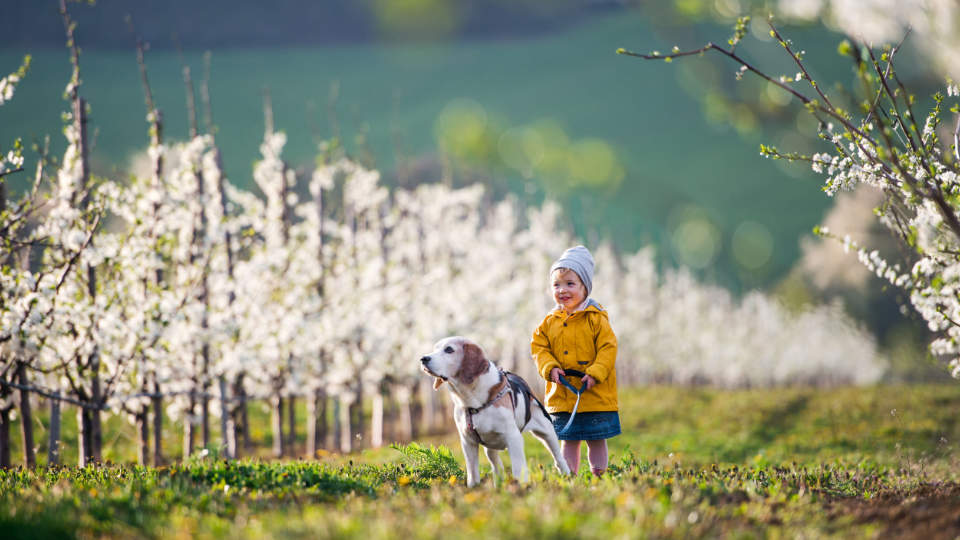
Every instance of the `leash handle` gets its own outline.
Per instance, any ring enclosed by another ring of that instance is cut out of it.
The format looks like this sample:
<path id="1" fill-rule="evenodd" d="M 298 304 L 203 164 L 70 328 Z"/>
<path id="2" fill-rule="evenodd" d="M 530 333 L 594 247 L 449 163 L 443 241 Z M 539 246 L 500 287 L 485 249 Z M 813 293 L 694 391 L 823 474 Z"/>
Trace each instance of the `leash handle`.
<path id="1" fill-rule="evenodd" d="M 566 378 L 566 376 L 572 376 L 582 378 L 586 376 L 585 372 L 570 369 L 568 370 L 563 370 L 565 374 L 560 376 L 559 379 L 560 383 L 566 387 L 572 392 L 578 396 L 586 390 L 587 384 L 585 381 L 579 390 L 572 385 Z"/>

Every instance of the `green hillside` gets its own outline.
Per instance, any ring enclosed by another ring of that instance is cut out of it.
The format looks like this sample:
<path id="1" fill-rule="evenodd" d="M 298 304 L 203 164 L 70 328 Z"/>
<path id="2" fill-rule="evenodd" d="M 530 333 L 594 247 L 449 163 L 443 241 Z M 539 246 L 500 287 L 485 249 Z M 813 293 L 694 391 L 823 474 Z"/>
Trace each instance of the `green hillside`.
<path id="1" fill-rule="evenodd" d="M 217 136 L 231 181 L 248 189 L 263 130 L 262 91 L 270 88 L 277 125 L 289 135 L 286 157 L 304 171 L 313 164 L 318 138 L 330 138 L 337 129 L 352 152 L 368 149 L 389 180 L 398 181 L 398 164 L 404 166 L 403 181 L 435 181 L 443 172 L 437 149 L 448 118 L 479 123 L 479 138 L 467 139 L 455 171 L 461 179 L 480 178 L 537 199 L 550 195 L 564 202 L 578 231 L 589 239 L 609 238 L 621 249 L 634 250 L 652 241 L 660 247 L 665 261 L 688 261 L 670 243 L 678 224 L 691 215 L 710 224 L 703 276 L 733 287 L 770 285 L 781 277 L 798 256 L 798 238 L 817 224 L 829 202 L 818 189 L 819 179 L 798 164 L 791 175 L 758 155 L 759 143 L 770 142 L 761 132 L 741 133 L 722 121 L 707 123 L 696 85 L 704 73 L 732 84 L 734 67 L 712 59 L 691 59 L 688 67 L 640 62 L 614 54 L 618 46 L 638 50 L 670 50 L 639 11 L 624 11 L 592 18 L 573 29 L 528 39 L 419 45 L 358 45 L 303 48 L 256 48 L 213 51 L 211 87 Z M 147 144 L 143 97 L 133 49 L 127 51 L 88 50 L 82 58 L 83 90 L 91 105 L 97 170 L 105 174 L 127 167 L 132 155 Z M 69 63 L 65 50 L 0 50 L 0 70 L 13 71 L 25 53 L 33 54 L 33 67 L 12 102 L 0 109 L 0 144 L 7 148 L 18 135 L 28 143 L 53 133 L 55 149 L 63 147 L 59 135 Z M 146 55 L 154 96 L 165 117 L 167 139 L 183 139 L 187 132 L 187 113 L 178 57 L 174 51 L 156 50 Z M 737 264 L 730 249 L 734 230 L 745 221 L 759 223 L 773 239 L 770 260 L 752 269 Z M 539 136 L 539 167 L 523 172 L 504 163 L 504 155 L 517 150 L 517 135 L 533 132 Z M 709 26 L 686 29 L 677 35 L 693 44 L 727 37 L 728 28 Z M 203 77 L 202 51 L 185 52 L 196 82 Z M 812 32 L 814 46 L 830 52 L 837 40 L 823 31 Z M 26 174 L 9 180 L 14 189 L 24 185 Z"/>

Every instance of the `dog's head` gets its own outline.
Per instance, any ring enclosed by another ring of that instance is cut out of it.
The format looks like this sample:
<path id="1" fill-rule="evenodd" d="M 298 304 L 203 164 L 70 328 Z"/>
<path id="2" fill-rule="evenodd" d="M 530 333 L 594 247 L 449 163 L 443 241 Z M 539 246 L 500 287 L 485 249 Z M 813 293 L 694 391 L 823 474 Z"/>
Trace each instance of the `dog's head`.
<path id="1" fill-rule="evenodd" d="M 452 380 L 469 386 L 481 374 L 486 372 L 489 368 L 490 364 L 479 345 L 465 338 L 456 336 L 440 340 L 434 347 L 434 351 L 420 358 L 422 370 L 435 378 L 434 387 L 436 389 L 447 380 Z"/>

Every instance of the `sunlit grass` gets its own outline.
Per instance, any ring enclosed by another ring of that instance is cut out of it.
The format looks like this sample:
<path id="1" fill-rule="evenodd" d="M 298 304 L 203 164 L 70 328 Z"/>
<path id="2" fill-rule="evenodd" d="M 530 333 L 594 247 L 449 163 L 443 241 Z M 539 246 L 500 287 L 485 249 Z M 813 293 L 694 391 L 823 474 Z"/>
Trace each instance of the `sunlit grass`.
<path id="1" fill-rule="evenodd" d="M 525 485 L 505 480 L 494 482 L 484 464 L 485 481 L 476 489 L 465 488 L 461 454 L 452 435 L 441 440 L 450 446 L 406 445 L 308 461 L 267 462 L 196 459 L 161 469 L 124 466 L 14 470 L 0 473 L 0 528 L 6 537 L 120 536 L 166 537 L 184 534 L 195 537 L 400 538 L 558 537 L 562 538 L 766 536 L 865 536 L 881 533 L 887 525 L 881 517 L 866 518 L 843 505 L 909 501 L 937 486 L 958 497 L 955 442 L 960 432 L 952 414 L 960 403 L 960 385 L 857 388 L 729 391 L 652 387 L 621 393 L 624 434 L 610 441 L 611 461 L 607 474 L 598 480 L 583 469 L 573 479 L 556 475 L 544 449 L 531 439 L 526 447 L 532 480 Z"/>

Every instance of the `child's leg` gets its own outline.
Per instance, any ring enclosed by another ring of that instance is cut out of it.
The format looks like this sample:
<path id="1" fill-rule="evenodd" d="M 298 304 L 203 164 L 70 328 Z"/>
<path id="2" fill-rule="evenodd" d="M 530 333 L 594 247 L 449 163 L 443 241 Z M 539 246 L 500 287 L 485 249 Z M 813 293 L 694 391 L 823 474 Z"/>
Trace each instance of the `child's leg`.
<path id="1" fill-rule="evenodd" d="M 565 440 L 561 442 L 563 456 L 569 467 L 571 474 L 575 475 L 578 471 L 580 460 L 580 445 L 581 441 L 578 440 L 574 441 L 569 441 Z"/>
<path id="2" fill-rule="evenodd" d="M 598 476 L 602 475 L 606 470 L 608 463 L 608 453 L 607 444 L 605 439 L 587 441 L 588 451 L 588 458 L 591 468 L 592 473 Z"/>

